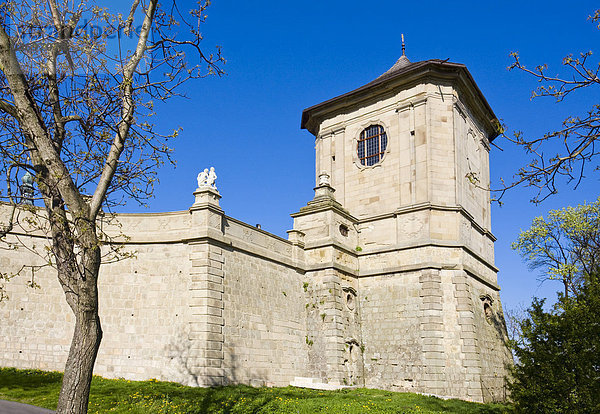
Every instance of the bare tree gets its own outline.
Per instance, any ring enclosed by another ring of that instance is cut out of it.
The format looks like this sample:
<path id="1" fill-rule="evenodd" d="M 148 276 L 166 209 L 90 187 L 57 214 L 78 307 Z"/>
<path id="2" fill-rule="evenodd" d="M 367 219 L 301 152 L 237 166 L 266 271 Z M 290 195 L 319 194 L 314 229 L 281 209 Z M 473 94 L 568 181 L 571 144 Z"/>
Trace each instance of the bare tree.
<path id="1" fill-rule="evenodd" d="M 75 327 L 58 404 L 57 413 L 86 413 L 92 373 L 102 334 L 98 310 L 98 274 L 101 263 L 102 240 L 98 228 L 100 209 L 109 209 L 129 198 L 142 202 L 152 194 L 158 168 L 165 160 L 170 161 L 167 141 L 178 133 L 160 134 L 151 122 L 155 101 L 164 101 L 178 94 L 178 87 L 187 81 L 213 74 L 221 74 L 220 64 L 224 62 L 217 47 L 215 54 L 204 54 L 200 47 L 202 36 L 200 29 L 209 0 L 201 1 L 191 10 L 182 10 L 175 0 L 159 5 L 158 0 L 133 0 L 123 14 L 112 11 L 95 1 L 55 0 L 23 0 L 0 2 L 0 150 L 2 157 L 0 168 L 7 179 L 0 197 L 14 203 L 19 176 L 26 171 L 32 175 L 41 197 L 42 210 L 31 208 L 49 232 L 51 263 L 55 267 L 68 304 L 75 315 Z M 1 236 L 8 234 L 16 223 L 14 213 L 3 226 Z"/>
<path id="2" fill-rule="evenodd" d="M 597 141 L 600 136 L 600 104 L 595 104 L 584 114 L 570 116 L 563 121 L 560 129 L 547 133 L 540 137 L 528 137 L 518 131 L 512 136 L 505 134 L 503 128 L 499 127 L 503 136 L 513 143 L 522 148 L 532 157 L 530 162 L 519 170 L 515 176 L 513 182 L 504 184 L 498 191 L 498 200 L 509 189 L 521 184 L 537 188 L 537 194 L 532 201 L 537 203 L 558 192 L 557 185 L 563 179 L 577 187 L 590 169 L 598 171 L 599 166 L 597 157 L 600 153 Z M 551 97 L 560 102 L 569 96 L 600 86 L 600 79 L 598 75 L 600 68 L 600 62 L 590 62 L 593 51 L 586 51 L 577 56 L 569 55 L 561 61 L 567 72 L 564 76 L 553 76 L 548 74 L 549 69 L 545 63 L 533 69 L 527 68 L 521 61 L 517 52 L 510 53 L 514 60 L 508 70 L 518 69 L 536 78 L 541 85 L 532 93 L 532 98 Z M 596 24 L 600 30 L 600 8 L 587 18 Z"/>
<path id="3" fill-rule="evenodd" d="M 525 319 L 526 315 L 526 308 L 522 303 L 516 306 L 518 307 L 504 309 L 504 314 L 507 332 L 508 337 L 510 342 L 509 343 L 512 349 L 516 344 L 520 344 L 522 340 L 522 335 L 521 322 Z"/>

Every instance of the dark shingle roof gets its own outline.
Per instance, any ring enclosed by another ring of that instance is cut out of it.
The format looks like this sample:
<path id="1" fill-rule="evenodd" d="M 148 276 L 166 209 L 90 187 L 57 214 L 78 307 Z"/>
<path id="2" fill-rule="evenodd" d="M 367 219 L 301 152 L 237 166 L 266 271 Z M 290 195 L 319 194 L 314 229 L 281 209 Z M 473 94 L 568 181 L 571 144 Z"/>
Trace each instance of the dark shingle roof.
<path id="1" fill-rule="evenodd" d="M 439 76 L 447 76 L 456 77 L 460 75 L 464 75 L 464 81 L 482 105 L 484 110 L 486 120 L 491 123 L 496 117 L 488 103 L 464 64 L 449 62 L 447 60 L 433 59 L 422 61 L 412 62 L 403 54 L 391 68 L 372 81 L 356 89 L 318 104 L 305 109 L 302 114 L 301 127 L 308 129 L 314 134 L 313 125 L 308 125 L 311 117 L 318 112 L 320 113 L 330 108 L 348 105 L 366 95 L 373 90 L 380 87 L 384 87 L 398 80 L 408 80 L 415 79 L 428 73 L 435 73 Z M 492 133 L 490 140 L 496 137 L 497 133 Z M 495 129 L 491 125 L 490 129 Z"/>
<path id="2" fill-rule="evenodd" d="M 402 55 L 396 62 L 393 66 L 377 78 L 376 77 L 376 81 L 378 79 L 394 73 L 399 70 L 411 64 L 410 60 L 404 55 Z"/>

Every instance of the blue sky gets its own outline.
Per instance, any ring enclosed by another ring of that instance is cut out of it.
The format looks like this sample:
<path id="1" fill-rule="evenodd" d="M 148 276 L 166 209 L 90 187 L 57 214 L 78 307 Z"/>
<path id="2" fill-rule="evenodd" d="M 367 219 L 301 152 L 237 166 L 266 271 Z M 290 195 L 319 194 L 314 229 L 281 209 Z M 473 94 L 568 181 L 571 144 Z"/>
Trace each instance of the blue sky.
<path id="1" fill-rule="evenodd" d="M 600 39 L 600 32 L 587 18 L 597 6 L 591 1 L 564 2 L 540 1 L 439 2 L 357 1 L 286 2 L 276 1 L 250 2 L 215 0 L 209 9 L 205 29 L 205 48 L 221 44 L 226 60 L 226 76 L 201 80 L 186 85 L 187 99 L 176 99 L 161 107 L 156 122 L 165 132 L 181 126 L 184 130 L 173 144 L 178 168 L 166 167 L 160 173 L 161 182 L 148 210 L 130 204 L 125 211 L 159 211 L 186 210 L 192 203 L 196 175 L 203 168 L 215 165 L 222 206 L 228 215 L 252 224 L 260 223 L 263 229 L 284 237 L 293 224 L 289 214 L 295 212 L 312 198 L 314 182 L 314 141 L 311 134 L 299 128 L 302 109 L 356 88 L 372 80 L 389 68 L 401 54 L 400 34 L 405 33 L 408 58 L 414 61 L 436 58 L 465 63 L 495 112 L 511 128 L 533 136 L 557 128 L 565 116 L 585 110 L 598 96 L 596 91 L 585 91 L 558 105 L 549 99 L 530 101 L 530 92 L 536 85 L 536 81 L 523 73 L 508 70 L 510 51 L 519 51 L 523 62 L 531 67 L 546 62 L 558 74 L 561 60 L 565 55 L 594 49 Z M 533 295 L 552 297 L 559 284 L 538 285 L 535 272 L 531 273 L 510 246 L 521 229 L 528 228 L 532 218 L 554 208 L 595 200 L 599 194 L 598 173 L 589 171 L 587 179 L 577 192 L 564 185 L 558 195 L 538 206 L 529 203 L 535 192 L 524 187 L 506 194 L 503 207 L 493 206 L 493 233 L 497 236 L 496 255 L 502 299 L 506 309 L 529 304 Z M 496 140 L 505 150 L 493 149 L 490 155 L 492 176 L 497 186 L 500 177 L 508 179 L 527 158 L 507 143 Z"/>

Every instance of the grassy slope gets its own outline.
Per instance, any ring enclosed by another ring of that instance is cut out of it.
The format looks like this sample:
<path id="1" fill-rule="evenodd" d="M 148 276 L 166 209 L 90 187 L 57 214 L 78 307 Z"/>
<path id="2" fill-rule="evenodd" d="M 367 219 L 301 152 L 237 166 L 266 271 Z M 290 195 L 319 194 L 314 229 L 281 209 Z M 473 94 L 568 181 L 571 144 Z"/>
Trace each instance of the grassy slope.
<path id="1" fill-rule="evenodd" d="M 92 385 L 89 409 L 90 413 L 198 413 L 361 413 L 369 412 L 378 413 L 505 413 L 512 412 L 509 407 L 496 404 L 478 404 L 455 400 L 445 400 L 408 393 L 397 393 L 378 390 L 361 389 L 329 392 L 294 388 L 255 388 L 244 386 L 234 386 L 214 388 L 195 388 L 167 382 L 114 380 L 94 377 Z M 62 373 L 0 368 L 0 399 L 13 400 L 55 410 L 62 377 Z"/>

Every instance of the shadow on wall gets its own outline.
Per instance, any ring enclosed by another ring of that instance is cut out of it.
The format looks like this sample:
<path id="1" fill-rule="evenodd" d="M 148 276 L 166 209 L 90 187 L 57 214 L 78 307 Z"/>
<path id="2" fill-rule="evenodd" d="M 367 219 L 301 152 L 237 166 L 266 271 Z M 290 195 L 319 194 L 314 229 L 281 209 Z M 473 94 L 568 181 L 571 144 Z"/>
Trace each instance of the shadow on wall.
<path id="1" fill-rule="evenodd" d="M 238 357 L 233 346 L 224 346 L 225 355 L 224 356 L 224 370 L 223 385 L 244 384 L 256 387 L 270 386 L 268 378 L 254 369 L 251 369 L 251 363 L 247 361 L 238 361 Z M 241 362 L 245 368 L 241 369 L 240 362 Z"/>
<path id="2" fill-rule="evenodd" d="M 189 332 L 183 331 L 172 340 L 170 344 L 166 348 L 166 355 L 169 361 L 164 373 L 166 379 L 190 386 L 200 386 L 199 378 L 194 369 L 194 355 L 196 351 L 192 349 L 192 342 L 189 338 Z"/>
<path id="3" fill-rule="evenodd" d="M 493 327 L 501 342 L 504 348 L 508 350 L 510 349 L 507 330 L 506 325 L 502 311 L 494 311 L 492 305 L 494 301 L 491 296 L 486 294 L 487 295 L 481 295 L 480 298 L 483 306 L 484 314 L 485 318 L 489 324 Z"/>
<path id="4" fill-rule="evenodd" d="M 492 311 L 491 304 L 487 298 L 482 298 L 484 306 L 484 311 L 486 320 L 493 328 L 500 340 L 502 348 L 497 351 L 504 352 L 506 357 L 504 365 L 505 372 L 509 372 L 512 365 L 512 355 L 504 317 L 502 312 L 496 312 Z M 507 401 L 509 394 L 507 386 L 508 380 L 507 376 L 494 374 L 495 375 L 481 375 L 482 390 L 484 394 L 484 400 L 487 402 L 498 402 Z"/>
<path id="5" fill-rule="evenodd" d="M 491 319 L 491 323 L 501 340 L 503 346 L 509 349 L 508 332 L 507 334 L 506 325 L 502 314 L 498 315 L 498 313 L 494 313 Z"/>
<path id="6" fill-rule="evenodd" d="M 346 341 L 345 346 L 343 365 L 344 365 L 344 372 L 345 376 L 343 379 L 344 385 L 365 387 L 363 354 L 364 350 L 360 345 L 356 339 L 353 338 Z"/>
<path id="7" fill-rule="evenodd" d="M 203 387 L 209 387 L 238 384 L 244 384 L 256 387 L 268 385 L 267 378 L 255 370 L 247 369 L 241 372 L 234 346 L 224 346 L 224 359 L 220 361 L 218 359 L 206 360 L 204 356 L 208 349 L 199 348 L 201 341 L 189 340 L 189 333 L 182 331 L 166 348 L 166 354 L 169 362 L 163 373 L 165 379 L 190 386 Z M 203 368 L 198 365 L 213 365 L 206 368 L 210 374 L 222 373 L 222 375 L 202 375 Z M 221 361 L 221 367 L 217 366 Z"/>

